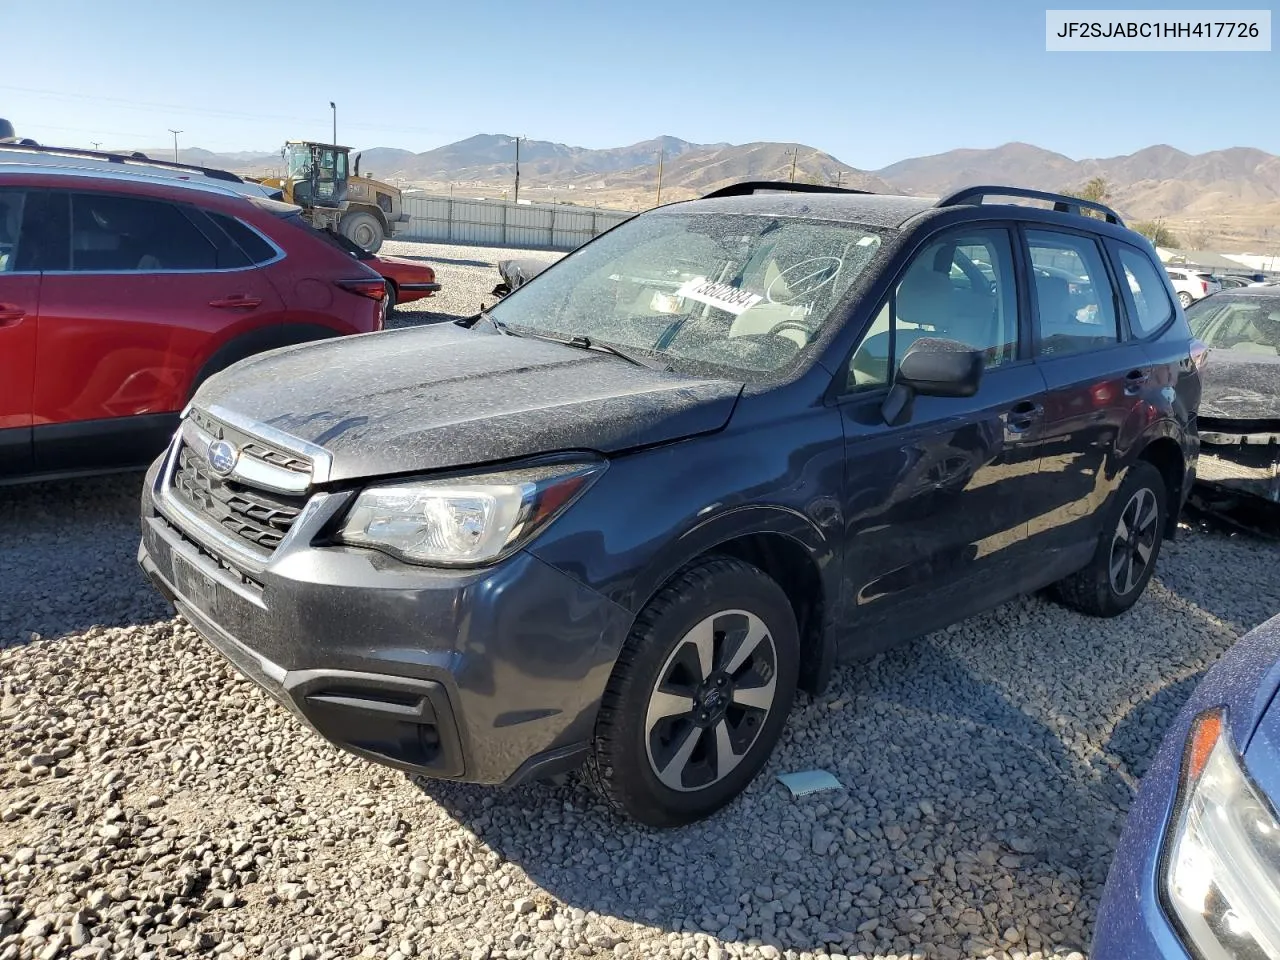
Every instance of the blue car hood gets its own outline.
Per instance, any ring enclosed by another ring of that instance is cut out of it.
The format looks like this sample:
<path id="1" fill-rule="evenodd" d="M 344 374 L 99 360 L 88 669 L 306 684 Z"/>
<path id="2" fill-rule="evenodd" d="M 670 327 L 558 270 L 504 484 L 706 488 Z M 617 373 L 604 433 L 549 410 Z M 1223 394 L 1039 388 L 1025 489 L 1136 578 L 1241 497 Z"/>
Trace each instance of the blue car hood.
<path id="1" fill-rule="evenodd" d="M 1266 693 L 1266 687 L 1270 686 L 1271 698 L 1255 728 L 1244 753 L 1245 765 L 1258 787 L 1272 799 L 1273 807 L 1280 807 L 1280 697 L 1276 697 L 1277 675 L 1280 671 L 1280 662 L 1275 662 L 1259 687 L 1258 700 Z M 1273 647 L 1280 647 L 1280 616 L 1268 622 Z"/>

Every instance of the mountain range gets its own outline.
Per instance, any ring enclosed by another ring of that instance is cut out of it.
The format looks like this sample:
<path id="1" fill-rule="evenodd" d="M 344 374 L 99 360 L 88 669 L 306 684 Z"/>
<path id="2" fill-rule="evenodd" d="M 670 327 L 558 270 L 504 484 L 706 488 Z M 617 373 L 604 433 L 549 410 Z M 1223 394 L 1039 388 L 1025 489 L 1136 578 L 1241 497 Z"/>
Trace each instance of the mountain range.
<path id="1" fill-rule="evenodd" d="M 1011 143 L 988 149 L 961 149 L 897 162 L 878 170 L 859 170 L 811 146 L 773 142 L 700 144 L 665 136 L 622 147 L 595 150 L 544 141 L 520 141 L 521 199 L 567 201 L 590 205 L 644 208 L 657 200 L 659 155 L 662 159 L 662 200 L 687 199 L 732 182 L 747 179 L 790 179 L 794 167 L 795 179 L 881 192 L 933 196 L 976 183 L 1010 184 L 1056 191 L 1076 191 L 1094 177 L 1106 180 L 1108 201 L 1128 220 L 1163 219 L 1185 245 L 1225 249 L 1243 246 L 1280 247 L 1280 157 L 1245 146 L 1193 155 L 1162 144 L 1117 157 L 1077 160 L 1027 143 Z M 460 189 L 467 195 L 499 195 L 513 186 L 515 138 L 507 135 L 483 134 L 420 153 L 386 146 L 361 150 L 361 171 L 385 180 L 437 192 Z M 217 154 L 195 148 L 181 151 L 182 160 L 257 174 L 281 166 L 278 152 Z M 164 158 L 170 154 L 159 148 L 147 154 Z"/>

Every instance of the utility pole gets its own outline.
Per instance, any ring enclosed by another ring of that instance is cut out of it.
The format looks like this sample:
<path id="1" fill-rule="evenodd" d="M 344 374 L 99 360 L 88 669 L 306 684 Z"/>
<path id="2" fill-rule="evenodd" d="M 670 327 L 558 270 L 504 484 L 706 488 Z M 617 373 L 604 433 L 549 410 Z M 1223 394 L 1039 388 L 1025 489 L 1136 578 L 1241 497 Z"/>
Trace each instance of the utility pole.
<path id="1" fill-rule="evenodd" d="M 843 188 L 842 187 L 843 171 L 838 171 L 837 176 L 837 183 L 836 185 L 837 189 Z"/>
<path id="2" fill-rule="evenodd" d="M 95 151 L 99 150 L 102 142 L 90 141 Z"/>
<path id="3" fill-rule="evenodd" d="M 332 143 L 336 145 L 337 144 L 336 129 L 336 104 L 332 101 L 329 102 L 332 113 L 332 134 L 333 138 Z"/>
<path id="4" fill-rule="evenodd" d="M 519 161 L 520 143 L 523 137 L 515 137 L 515 172 L 513 198 L 513 202 L 518 204 L 519 196 L 520 170 Z"/>
<path id="5" fill-rule="evenodd" d="M 795 183 L 796 165 L 798 157 L 798 147 L 792 151 L 792 162 L 790 176 L 790 182 Z"/>
<path id="6" fill-rule="evenodd" d="M 179 162 L 178 137 L 179 134 L 185 131 L 169 128 L 169 132 L 173 133 L 174 139 L 174 163 Z"/>
<path id="7" fill-rule="evenodd" d="M 660 148 L 659 155 L 659 162 L 657 180 L 657 194 L 655 206 L 661 206 L 661 196 L 663 172 L 664 158 L 665 150 Z"/>

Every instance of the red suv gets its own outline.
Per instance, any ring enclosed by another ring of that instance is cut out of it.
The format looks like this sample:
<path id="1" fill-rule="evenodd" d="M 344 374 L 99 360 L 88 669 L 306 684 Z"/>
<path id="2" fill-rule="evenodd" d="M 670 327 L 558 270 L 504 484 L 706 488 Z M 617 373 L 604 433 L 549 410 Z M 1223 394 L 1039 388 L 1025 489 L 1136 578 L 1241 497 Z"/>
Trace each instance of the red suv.
<path id="1" fill-rule="evenodd" d="M 117 159 L 60 155 L 0 147 L 0 481 L 125 469 L 146 464 L 164 447 L 195 388 L 213 373 L 260 351 L 339 335 L 373 332 L 382 327 L 383 278 L 329 243 L 300 218 L 298 208 L 271 200 L 229 173 Z"/>

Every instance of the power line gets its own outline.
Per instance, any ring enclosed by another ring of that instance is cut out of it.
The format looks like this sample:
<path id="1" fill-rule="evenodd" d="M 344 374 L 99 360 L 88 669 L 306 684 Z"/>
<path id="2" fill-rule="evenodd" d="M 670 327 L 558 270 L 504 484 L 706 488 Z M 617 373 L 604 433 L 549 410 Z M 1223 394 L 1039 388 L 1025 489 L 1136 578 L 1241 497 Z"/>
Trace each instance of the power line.
<path id="1" fill-rule="evenodd" d="M 308 125 L 321 122 L 319 118 L 253 113 L 138 100 L 123 98 L 0 84 L 0 90 L 14 91 L 47 98 L 94 103 L 110 103 L 127 109 L 144 111 L 169 110 L 185 115 L 192 114 L 228 119 L 252 120 L 299 125 Z M 349 122 L 348 126 L 362 129 L 396 131 L 437 133 L 439 128 L 416 127 L 397 124 L 384 124 L 365 122 Z"/>

